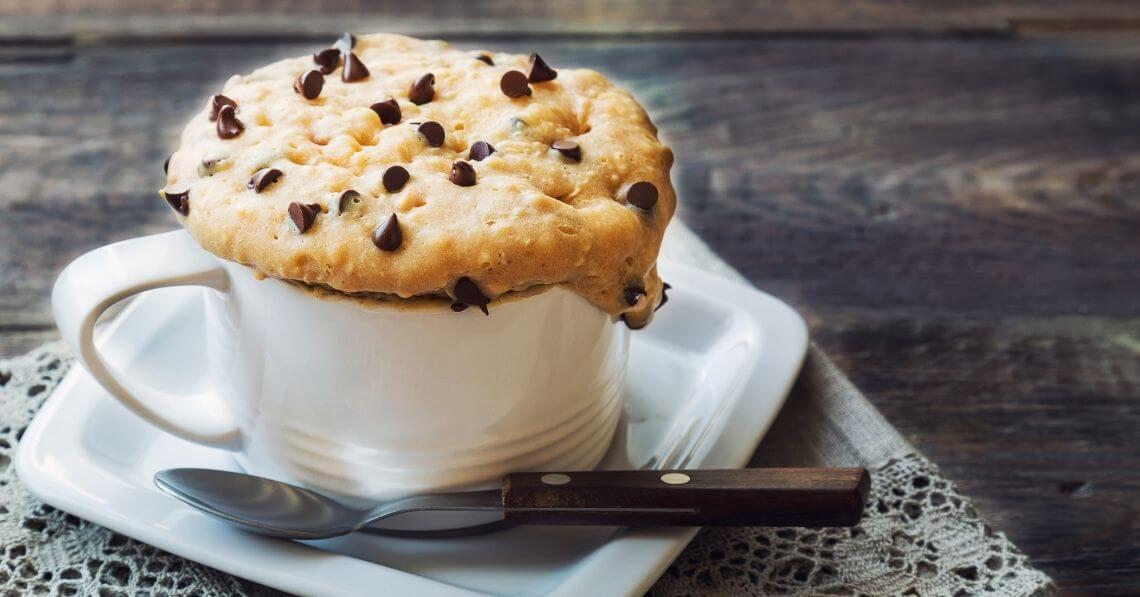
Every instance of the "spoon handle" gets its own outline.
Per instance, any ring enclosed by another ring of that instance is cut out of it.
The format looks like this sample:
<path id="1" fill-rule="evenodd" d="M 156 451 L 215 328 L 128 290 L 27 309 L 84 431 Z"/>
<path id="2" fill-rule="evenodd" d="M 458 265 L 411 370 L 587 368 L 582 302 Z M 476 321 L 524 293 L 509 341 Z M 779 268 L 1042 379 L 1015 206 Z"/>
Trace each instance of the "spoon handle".
<path id="1" fill-rule="evenodd" d="M 510 474 L 504 478 L 502 494 L 505 519 L 518 524 L 651 526 L 791 526 L 814 527 L 852 526 L 860 521 L 871 480 L 863 468 L 761 468 L 756 469 L 661 471 L 593 471 Z"/>

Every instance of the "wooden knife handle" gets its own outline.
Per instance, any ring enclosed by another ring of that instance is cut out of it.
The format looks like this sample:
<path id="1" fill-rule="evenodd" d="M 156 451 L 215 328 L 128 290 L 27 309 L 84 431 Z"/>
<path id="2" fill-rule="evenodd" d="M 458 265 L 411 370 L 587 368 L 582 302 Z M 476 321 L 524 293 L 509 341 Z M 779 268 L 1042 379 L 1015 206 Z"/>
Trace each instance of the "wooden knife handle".
<path id="1" fill-rule="evenodd" d="M 756 469 L 660 471 L 592 471 L 510 474 L 504 478 L 502 497 L 506 520 L 520 524 L 649 526 L 786 526 L 819 527 L 852 526 L 860 521 L 871 480 L 863 468 L 761 468 Z"/>

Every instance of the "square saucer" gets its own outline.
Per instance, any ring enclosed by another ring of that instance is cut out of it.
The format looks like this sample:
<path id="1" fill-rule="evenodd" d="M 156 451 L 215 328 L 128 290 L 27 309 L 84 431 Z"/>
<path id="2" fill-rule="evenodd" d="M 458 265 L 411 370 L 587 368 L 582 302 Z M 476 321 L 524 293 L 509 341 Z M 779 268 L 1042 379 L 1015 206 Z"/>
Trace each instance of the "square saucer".
<path id="1" fill-rule="evenodd" d="M 690 528 L 659 529 L 520 527 L 486 535 L 454 539 L 410 539 L 361 534 L 318 542 L 288 542 L 245 533 L 199 513 L 161 493 L 150 480 L 157 470 L 173 467 L 237 468 L 229 453 L 191 444 L 151 427 L 118 404 L 78 365 L 60 383 L 22 438 L 15 461 L 21 481 L 44 502 L 170 552 L 266 585 L 297 594 L 330 595 L 388 592 L 399 594 L 632 594 L 646 591 L 697 532 Z M 788 305 L 753 288 L 673 261 L 661 260 L 659 270 L 673 284 L 668 303 L 651 326 L 632 335 L 625 402 L 618 432 L 600 468 L 736 468 L 745 465 L 782 405 L 807 351 L 807 327 Z M 130 304 L 102 334 L 99 345 L 108 362 L 141 381 L 175 391 L 191 391 L 201 383 L 203 300 L 199 288 L 169 288 L 145 293 Z"/>

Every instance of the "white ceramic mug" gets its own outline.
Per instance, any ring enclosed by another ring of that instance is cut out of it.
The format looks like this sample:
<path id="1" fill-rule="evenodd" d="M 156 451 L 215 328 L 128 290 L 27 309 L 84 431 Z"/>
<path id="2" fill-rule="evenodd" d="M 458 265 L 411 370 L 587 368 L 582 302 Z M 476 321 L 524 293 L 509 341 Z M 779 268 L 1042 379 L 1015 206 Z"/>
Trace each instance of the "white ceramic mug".
<path id="1" fill-rule="evenodd" d="M 185 231 L 175 231 L 112 244 L 82 255 L 62 272 L 53 289 L 53 310 L 61 333 L 96 380 L 137 415 L 168 432 L 197 443 L 229 449 L 245 471 L 312 487 L 343 497 L 372 501 L 415 493 L 489 486 L 511 471 L 592 469 L 603 456 L 618 423 L 629 338 L 625 327 L 574 293 L 555 287 L 532 296 L 492 303 L 490 317 L 473 308 L 456 314 L 445 306 L 409 309 L 348 297 L 322 298 L 299 286 L 274 279 L 257 279 L 248 267 L 223 261 L 202 250 Z M 101 359 L 93 337 L 96 320 L 109 306 L 134 294 L 162 286 L 204 285 L 206 302 L 209 392 L 198 396 L 175 395 L 122 376 Z"/>

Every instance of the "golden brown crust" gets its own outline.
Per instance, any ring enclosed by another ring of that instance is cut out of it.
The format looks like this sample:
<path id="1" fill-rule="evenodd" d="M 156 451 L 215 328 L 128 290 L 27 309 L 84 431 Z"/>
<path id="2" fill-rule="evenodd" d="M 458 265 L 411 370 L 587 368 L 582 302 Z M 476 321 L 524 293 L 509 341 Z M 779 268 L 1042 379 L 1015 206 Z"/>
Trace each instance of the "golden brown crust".
<path id="1" fill-rule="evenodd" d="M 317 67 L 309 56 L 277 62 L 245 76 L 231 77 L 222 93 L 237 104 L 235 115 L 245 128 L 235 138 L 221 139 L 207 102 L 183 131 L 181 146 L 170 161 L 167 190 L 189 190 L 188 215 L 179 219 L 203 247 L 222 258 L 246 264 L 269 275 L 350 292 L 388 293 L 402 297 L 451 294 L 458 278 L 469 276 L 489 297 L 538 285 L 563 284 L 614 316 L 624 313 L 631 323 L 647 323 L 662 294 L 655 264 L 663 232 L 675 209 L 675 193 L 668 177 L 673 153 L 656 138 L 656 130 L 637 101 L 594 71 L 558 68 L 556 80 L 530 84 L 532 95 L 511 99 L 500 90 L 501 75 L 510 70 L 527 71 L 527 56 L 492 54 L 494 67 L 443 43 L 381 34 L 358 37 L 354 51 L 371 76 L 346 84 L 336 72 L 327 76 L 319 96 L 309 101 L 292 88 L 296 78 Z M 371 232 L 396 212 L 403 241 L 394 252 L 377 248 Z M 305 234 L 299 234 L 287 211 L 292 202 L 321 205 L 321 211 Z M 624 195 L 638 181 L 652 182 L 660 196 L 649 210 L 630 205 Z M 434 98 L 420 106 L 408 100 L 409 86 L 424 73 L 434 74 Z M 398 163 L 411 175 L 401 190 L 388 193 L 381 180 L 385 169 Z M 371 105 L 395 97 L 403 117 L 399 124 L 383 124 Z M 446 132 L 442 147 L 430 147 L 414 124 L 431 120 L 440 123 Z M 456 160 L 471 162 L 477 184 L 462 187 L 449 179 Z M 246 184 L 262 168 L 277 168 L 283 175 L 257 192 Z M 562 138 L 578 142 L 582 159 L 577 162 L 549 146 Z M 477 141 L 489 142 L 496 152 L 481 161 L 468 160 L 469 147 Z M 339 214 L 339 195 L 350 189 L 361 194 Z M 642 288 L 648 293 L 633 306 L 627 304 L 627 288 Z"/>

